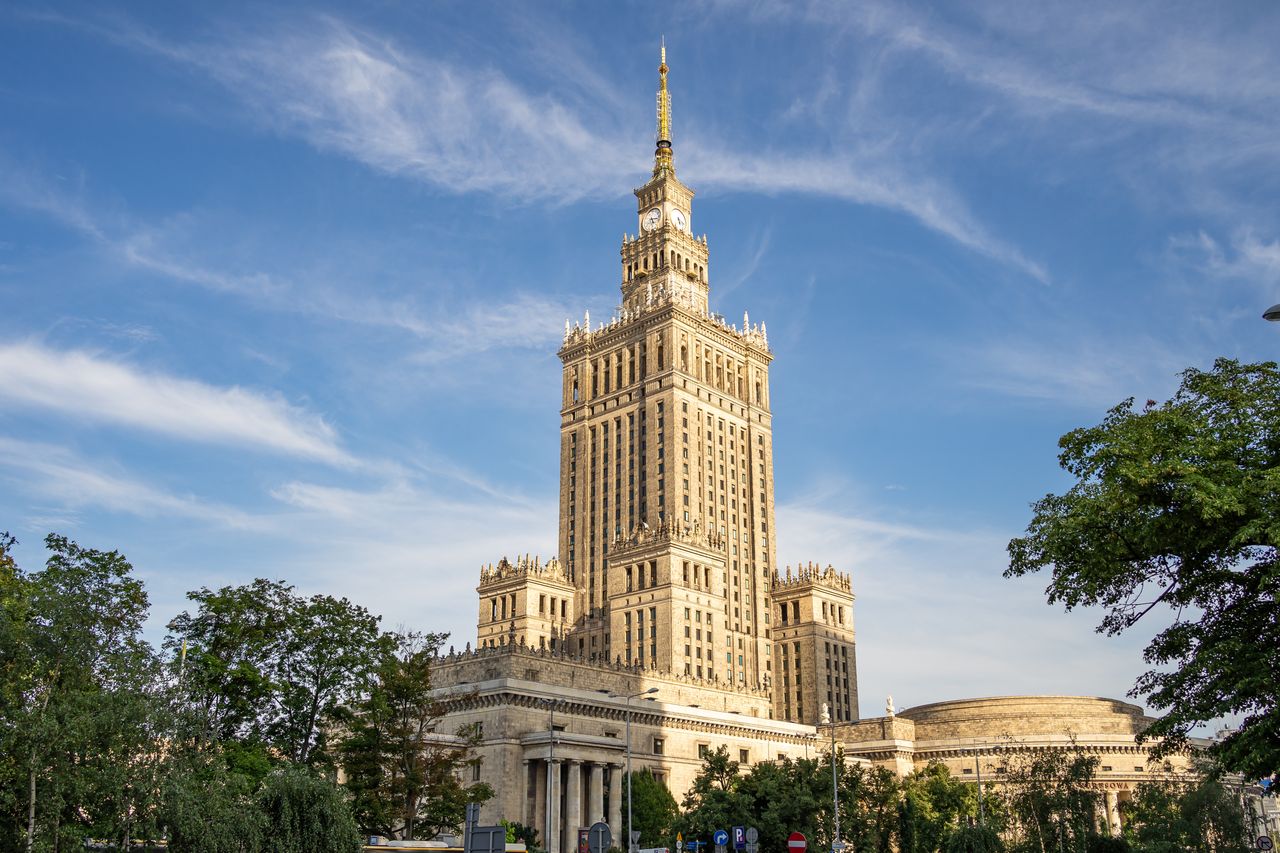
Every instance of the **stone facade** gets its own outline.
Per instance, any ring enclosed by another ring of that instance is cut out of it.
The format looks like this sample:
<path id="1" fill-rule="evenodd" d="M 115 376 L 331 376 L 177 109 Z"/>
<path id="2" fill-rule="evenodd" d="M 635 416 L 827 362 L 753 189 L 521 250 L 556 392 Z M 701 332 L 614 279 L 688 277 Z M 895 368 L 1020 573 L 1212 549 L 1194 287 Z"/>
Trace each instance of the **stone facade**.
<path id="1" fill-rule="evenodd" d="M 934 762 L 945 764 L 953 776 L 967 781 L 1002 784 L 1009 769 L 1037 751 L 1081 749 L 1098 757 L 1099 765 L 1094 787 L 1103 792 L 1106 822 L 1118 833 L 1120 822 L 1119 804 L 1130 799 L 1136 786 L 1161 769 L 1150 761 L 1152 744 L 1138 744 L 1135 739 L 1152 721 L 1138 706 L 1107 698 L 1068 696 L 1013 696 L 938 702 L 907 709 L 895 715 L 861 721 L 838 728 L 838 736 L 849 754 L 889 768 L 901 776 Z M 1172 762 L 1174 772 L 1186 771 L 1188 761 L 1179 755 Z"/>
<path id="2" fill-rule="evenodd" d="M 824 706 L 829 709 L 830 719 L 838 723 L 858 719 L 855 641 L 850 578 L 829 566 L 824 569 L 809 565 L 773 578 L 772 591 L 776 610 L 772 628 L 777 670 L 773 684 L 775 710 L 780 718 L 815 725 L 822 722 L 821 711 Z"/>

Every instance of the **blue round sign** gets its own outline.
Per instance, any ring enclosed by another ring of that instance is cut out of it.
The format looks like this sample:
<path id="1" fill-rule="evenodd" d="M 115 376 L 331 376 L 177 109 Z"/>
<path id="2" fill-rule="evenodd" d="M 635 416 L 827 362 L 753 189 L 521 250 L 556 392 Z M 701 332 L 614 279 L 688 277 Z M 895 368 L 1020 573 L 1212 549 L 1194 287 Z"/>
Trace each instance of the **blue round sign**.
<path id="1" fill-rule="evenodd" d="M 714 832 L 713 837 L 713 843 L 718 846 L 722 846 L 727 845 L 729 836 L 725 830 L 721 829 Z"/>

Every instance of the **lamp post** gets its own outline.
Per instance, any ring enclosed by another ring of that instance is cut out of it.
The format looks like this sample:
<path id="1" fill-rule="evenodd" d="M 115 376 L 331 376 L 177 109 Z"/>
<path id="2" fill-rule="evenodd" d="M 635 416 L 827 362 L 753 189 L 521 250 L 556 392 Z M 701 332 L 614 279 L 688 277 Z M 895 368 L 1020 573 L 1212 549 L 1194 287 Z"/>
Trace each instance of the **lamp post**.
<path id="1" fill-rule="evenodd" d="M 553 810 L 553 778 L 555 758 L 555 743 L 554 712 L 556 707 L 563 704 L 563 700 L 547 699 L 543 701 L 549 706 L 550 715 L 549 720 L 549 756 L 547 768 L 546 819 L 544 838 L 549 853 L 559 853 L 559 850 L 551 850 L 551 837 Z M 557 847 L 561 846 L 557 842 Z"/>
<path id="2" fill-rule="evenodd" d="M 979 827 L 985 826 L 985 814 L 980 762 L 980 751 L 975 750 L 975 766 L 977 778 L 977 785 L 979 812 Z"/>
<path id="3" fill-rule="evenodd" d="M 834 829 L 833 840 L 831 845 L 833 853 L 843 850 L 844 846 L 840 838 L 840 826 L 836 745 L 836 723 L 827 704 L 823 703 L 821 710 L 821 721 L 831 725 L 831 753 L 833 784 L 833 801 Z"/>
<path id="4" fill-rule="evenodd" d="M 624 698 L 626 702 L 626 721 L 625 725 L 626 757 L 627 813 L 627 847 L 628 853 L 634 853 L 636 846 L 632 837 L 633 833 L 632 808 L 631 749 L 631 700 L 640 696 L 658 693 L 658 687 L 652 687 L 648 689 L 628 694 L 608 694 L 612 698 Z"/>

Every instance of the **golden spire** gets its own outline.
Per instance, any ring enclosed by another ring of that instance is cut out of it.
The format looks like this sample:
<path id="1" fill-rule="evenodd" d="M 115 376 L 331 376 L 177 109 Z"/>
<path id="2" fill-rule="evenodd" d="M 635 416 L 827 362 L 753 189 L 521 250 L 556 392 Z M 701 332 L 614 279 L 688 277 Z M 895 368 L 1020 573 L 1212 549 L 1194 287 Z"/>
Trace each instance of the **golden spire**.
<path id="1" fill-rule="evenodd" d="M 658 175 L 664 171 L 674 172 L 672 153 L 670 96 L 667 87 L 667 68 L 665 50 L 665 38 L 663 38 L 661 49 L 661 57 L 659 69 L 659 87 L 657 95 L 657 140 L 656 145 L 654 175 Z"/>

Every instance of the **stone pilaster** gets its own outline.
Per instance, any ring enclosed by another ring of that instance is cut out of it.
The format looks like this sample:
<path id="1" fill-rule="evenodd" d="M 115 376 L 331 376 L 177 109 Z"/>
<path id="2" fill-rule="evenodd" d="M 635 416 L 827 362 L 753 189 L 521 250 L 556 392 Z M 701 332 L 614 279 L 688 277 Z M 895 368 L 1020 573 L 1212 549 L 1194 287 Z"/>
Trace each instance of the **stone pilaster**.
<path id="1" fill-rule="evenodd" d="M 590 771 L 589 809 L 586 822 L 588 824 L 605 820 L 603 795 L 604 791 L 604 765 L 599 763 L 592 763 Z"/>
<path id="2" fill-rule="evenodd" d="M 577 830 L 583 827 L 582 806 L 582 762 L 575 759 L 568 760 L 567 821 L 566 833 L 568 846 L 576 846 L 577 840 Z"/>

